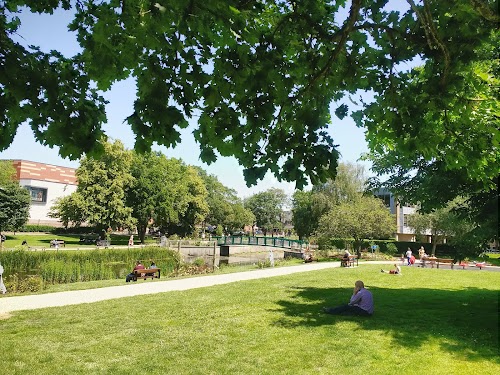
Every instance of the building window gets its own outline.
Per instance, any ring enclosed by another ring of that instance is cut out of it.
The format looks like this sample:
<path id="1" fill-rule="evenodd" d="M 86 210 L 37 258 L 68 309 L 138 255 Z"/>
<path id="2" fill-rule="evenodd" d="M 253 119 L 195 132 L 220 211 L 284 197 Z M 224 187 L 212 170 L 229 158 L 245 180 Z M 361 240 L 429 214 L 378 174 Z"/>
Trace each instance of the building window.
<path id="1" fill-rule="evenodd" d="M 403 225 L 404 227 L 408 227 L 408 219 L 410 215 L 404 214 L 403 217 Z"/>
<path id="2" fill-rule="evenodd" d="M 380 199 L 384 202 L 384 205 L 388 208 L 390 208 L 391 199 L 391 195 L 389 194 L 377 194 L 374 196 Z"/>
<path id="3" fill-rule="evenodd" d="M 30 192 L 31 200 L 32 202 L 43 203 L 47 202 L 47 189 L 45 188 L 41 188 L 29 186 L 24 187 Z"/>

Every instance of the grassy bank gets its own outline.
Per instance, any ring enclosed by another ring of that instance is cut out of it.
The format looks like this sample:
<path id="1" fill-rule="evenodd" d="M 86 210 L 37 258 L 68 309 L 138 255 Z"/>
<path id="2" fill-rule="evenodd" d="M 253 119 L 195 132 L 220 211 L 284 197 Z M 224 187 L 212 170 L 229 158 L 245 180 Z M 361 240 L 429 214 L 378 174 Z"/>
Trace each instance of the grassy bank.
<path id="1" fill-rule="evenodd" d="M 2 337 L 0 344 L 3 366 L 13 375 L 28 371 L 40 374 L 124 374 L 135 368 L 147 369 L 150 374 L 452 374 L 497 374 L 500 370 L 500 360 L 498 356 L 498 297 L 500 289 L 500 273 L 455 271 L 413 268 L 405 268 L 404 276 L 381 274 L 377 266 L 364 265 L 355 269 L 332 269 L 184 291 L 137 297 L 64 307 L 14 313 L 0 322 Z M 374 295 L 377 310 L 372 318 L 336 317 L 320 313 L 321 306 L 340 304 L 349 299 L 355 279 L 363 279 Z"/>
<path id="2" fill-rule="evenodd" d="M 61 240 L 65 240 L 65 247 L 73 248 L 88 249 L 96 248 L 96 244 L 84 244 L 80 243 L 80 235 L 71 235 L 67 234 L 63 235 L 57 235 L 49 233 L 18 233 L 14 234 L 6 234 L 6 240 L 3 244 L 4 249 L 12 249 L 18 246 L 21 246 L 24 240 L 26 240 L 29 247 L 35 249 L 50 248 L 50 242 L 55 239 Z M 119 235 L 111 234 L 111 246 L 127 246 L 130 236 L 126 235 Z M 157 242 L 153 238 L 148 237 L 144 240 L 146 244 L 152 244 Z M 135 244 L 138 245 L 139 243 L 137 236 L 135 236 Z"/>

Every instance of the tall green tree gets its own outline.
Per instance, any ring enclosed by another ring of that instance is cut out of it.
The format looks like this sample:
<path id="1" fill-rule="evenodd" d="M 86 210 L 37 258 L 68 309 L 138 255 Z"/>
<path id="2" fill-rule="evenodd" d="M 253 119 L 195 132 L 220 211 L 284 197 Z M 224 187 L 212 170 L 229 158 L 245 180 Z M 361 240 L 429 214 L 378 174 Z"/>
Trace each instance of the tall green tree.
<path id="1" fill-rule="evenodd" d="M 338 167 L 337 174 L 334 180 L 328 180 L 327 182 L 314 186 L 310 192 L 306 192 L 296 191 L 293 197 L 292 208 L 294 228 L 300 238 L 307 237 L 314 233 L 317 230 L 320 218 L 335 206 L 345 202 L 350 202 L 360 198 L 366 188 L 367 182 L 364 167 L 358 164 L 348 163 L 340 163 Z"/>
<path id="2" fill-rule="evenodd" d="M 358 199 L 365 191 L 367 187 L 367 179 L 364 166 L 357 164 L 347 162 L 349 163 L 340 163 L 337 169 L 337 174 L 335 179 L 331 179 L 322 184 L 314 185 L 312 189 L 313 192 L 319 194 L 324 194 L 332 206 Z"/>
<path id="3" fill-rule="evenodd" d="M 173 222 L 164 223 L 169 233 L 176 234 L 183 236 L 190 235 L 198 235 L 197 230 L 204 221 L 209 209 L 207 202 L 207 191 L 202 178 L 199 175 L 196 169 L 190 166 L 185 166 L 184 169 L 182 185 L 180 186 L 179 203 L 183 209 L 179 211 L 179 221 Z"/>
<path id="4" fill-rule="evenodd" d="M 328 244 L 331 238 L 353 238 L 355 247 L 360 251 L 361 241 L 364 239 L 380 239 L 387 238 L 394 234 L 396 227 L 394 218 L 381 200 L 375 197 L 369 196 L 364 196 L 352 201 L 346 202 L 332 208 L 328 213 L 321 217 L 317 233 L 319 243 L 323 245 Z"/>
<path id="5" fill-rule="evenodd" d="M 53 218 L 57 218 L 66 229 L 71 226 L 78 227 L 87 221 L 87 212 L 86 198 L 84 198 L 82 194 L 78 194 L 75 192 L 70 195 L 56 199 L 50 209 L 48 216 Z"/>
<path id="6" fill-rule="evenodd" d="M 72 221 L 78 223 L 85 222 L 94 227 L 100 232 L 105 231 L 109 228 L 129 228 L 135 226 L 135 220 L 131 217 L 132 209 L 125 204 L 125 190 L 133 180 L 130 170 L 132 158 L 131 152 L 125 149 L 120 140 L 113 143 L 104 143 L 104 154 L 98 159 L 91 157 L 86 157 L 82 159 L 76 173 L 78 184 L 77 190 L 69 196 L 63 198 L 57 202 L 52 209 L 51 216 L 62 218 L 64 222 Z"/>
<path id="7" fill-rule="evenodd" d="M 408 221 L 408 226 L 414 229 L 416 235 L 422 235 L 430 233 L 432 241 L 432 255 L 435 255 L 436 245 L 445 242 L 454 246 L 457 251 L 457 257 L 463 257 L 467 255 L 472 255 L 477 256 L 482 250 L 483 241 L 477 241 L 476 228 L 478 224 L 460 214 L 457 208 L 466 209 L 467 203 L 464 198 L 457 198 L 453 201 L 448 203 L 446 207 L 436 209 L 428 213 L 422 213 L 418 212 L 409 216 Z"/>
<path id="8" fill-rule="evenodd" d="M 301 241 L 315 231 L 320 218 L 313 216 L 313 206 L 312 202 L 313 194 L 311 191 L 304 191 L 296 190 L 292 197 L 292 221 L 295 231 Z"/>
<path id="9" fill-rule="evenodd" d="M 2 160 L 0 163 L 0 231 L 9 229 L 14 230 L 21 228 L 29 219 L 29 213 L 31 201 L 29 193 L 26 189 L 22 188 L 14 178 L 16 172 L 11 161 Z"/>
<path id="10" fill-rule="evenodd" d="M 473 238 L 484 243 L 498 238 L 500 131 L 499 121 L 500 115 L 500 30 L 492 28 L 486 41 L 472 51 L 474 61 L 456 66 L 453 74 L 446 80 L 449 90 L 443 92 L 433 79 L 428 66 L 420 67 L 407 74 L 403 87 L 401 78 L 396 79 L 400 104 L 396 107 L 387 95 L 379 95 L 375 104 L 365 111 L 366 117 L 360 120 L 368 127 L 367 137 L 371 151 L 369 157 L 377 174 L 384 177 L 384 181 L 377 184 L 386 188 L 407 202 L 420 205 L 422 212 L 431 212 L 444 207 L 458 197 L 466 197 L 467 203 L 461 209 L 457 207 L 455 212 L 467 221 L 476 222 Z M 417 89 L 422 91 L 417 98 L 413 97 Z M 393 127 L 395 123 L 400 124 L 400 131 Z M 429 93 L 431 87 L 436 89 Z"/>
<path id="11" fill-rule="evenodd" d="M 207 189 L 207 200 L 209 211 L 205 219 L 205 223 L 215 227 L 220 226 L 230 232 L 243 229 L 247 225 L 252 225 L 255 220 L 253 213 L 244 207 L 242 201 L 237 195 L 236 191 L 225 186 L 214 175 L 210 175 L 200 168 L 196 168 L 203 180 Z"/>
<path id="12" fill-rule="evenodd" d="M 150 153 L 138 154 L 134 153 L 130 171 L 133 179 L 126 189 L 126 198 L 127 206 L 132 208 L 132 216 L 136 219 L 138 234 L 140 239 L 143 243 L 148 225 L 160 226 L 170 223 L 178 223 L 181 215 L 186 212 L 188 205 L 182 189 L 186 179 L 186 167 L 182 161 L 175 159 L 168 159 L 160 153 Z"/>
<path id="13" fill-rule="evenodd" d="M 284 207 L 287 202 L 287 196 L 282 189 L 271 188 L 263 192 L 257 193 L 253 195 L 245 200 L 245 207 L 252 211 L 255 217 L 255 223 L 259 228 L 263 230 L 265 234 L 276 229 L 281 229 L 281 221 L 280 221 Z"/>
<path id="14" fill-rule="evenodd" d="M 449 108 L 461 100 L 463 68 L 477 61 L 475 50 L 489 41 L 499 19 L 497 0 L 410 0 L 406 2 L 297 0 L 293 1 L 178 1 L 110 0 L 69 1 L 4 0 L 0 7 L 0 148 L 4 149 L 11 143 L 18 126 L 28 120 L 37 139 L 44 144 L 61 146 L 61 155 L 77 158 L 84 152 L 101 151 L 102 124 L 106 121 L 102 93 L 115 82 L 132 76 L 136 79 L 137 99 L 125 118 L 136 134 L 136 149 L 145 151 L 155 142 L 172 147 L 180 141 L 180 129 L 186 128 L 195 111 L 200 114 L 194 134 L 201 147 L 201 158 L 209 163 L 219 155 L 236 157 L 245 170 L 246 183 L 253 184 L 269 170 L 279 179 L 297 182 L 297 187 L 323 182 L 334 176 L 339 154 L 332 138 L 326 131 L 331 121 L 330 104 L 336 106 L 335 115 L 341 119 L 349 114 L 348 97 L 359 91 L 373 91 L 376 103 L 361 103 L 366 111 L 355 116 L 361 126 L 367 125 L 376 148 L 395 138 L 401 139 L 398 145 L 405 154 L 411 154 L 413 149 L 426 153 L 436 145 L 452 151 L 461 133 L 443 117 L 441 123 L 431 121 L 419 122 L 434 107 L 433 113 L 450 113 Z M 27 47 L 14 39 L 20 24 L 19 11 L 52 13 L 58 7 L 71 10 L 75 16 L 68 28 L 76 33 L 82 52 L 68 58 L 55 51 L 44 53 L 35 46 Z M 470 173 L 485 182 L 489 174 L 481 167 L 484 155 L 464 150 L 449 154 L 443 161 L 448 166 L 466 161 L 471 165 Z M 406 64 L 417 59 L 422 62 L 419 70 L 404 69 Z M 437 132 L 439 141 L 428 141 Z"/>
<path id="15" fill-rule="evenodd" d="M 248 209 L 244 206 L 243 202 L 239 202 L 231 205 L 231 212 L 224 222 L 225 227 L 229 233 L 244 229 L 247 226 L 252 226 L 256 220 L 255 216 L 252 211 Z"/>
<path id="16" fill-rule="evenodd" d="M 9 160 L 0 160 L 0 186 L 4 186 L 14 182 L 15 180 L 16 171 L 11 161 Z"/>

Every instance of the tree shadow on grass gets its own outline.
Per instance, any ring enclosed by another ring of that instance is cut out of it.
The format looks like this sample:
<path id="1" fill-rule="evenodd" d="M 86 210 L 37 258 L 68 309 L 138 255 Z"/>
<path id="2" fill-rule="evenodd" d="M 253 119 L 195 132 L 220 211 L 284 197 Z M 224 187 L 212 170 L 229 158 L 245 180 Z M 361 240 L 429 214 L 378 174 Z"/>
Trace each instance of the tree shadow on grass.
<path id="1" fill-rule="evenodd" d="M 438 338 L 442 340 L 441 347 L 442 349 L 471 360 L 486 359 L 500 364 L 499 349 L 499 292 L 485 289 L 471 288 L 460 290 L 438 290 L 421 288 L 393 289 L 374 287 L 369 288 L 374 296 L 375 314 L 371 317 L 337 316 L 322 313 L 322 306 L 335 306 L 347 303 L 352 293 L 352 288 L 296 288 L 290 289 L 290 299 L 277 301 L 281 307 L 278 311 L 284 315 L 275 324 L 291 328 L 299 326 L 317 327 L 324 325 L 334 325 L 346 321 L 358 322 L 360 329 L 389 332 L 397 344 L 415 350 L 424 345 L 429 339 Z"/>

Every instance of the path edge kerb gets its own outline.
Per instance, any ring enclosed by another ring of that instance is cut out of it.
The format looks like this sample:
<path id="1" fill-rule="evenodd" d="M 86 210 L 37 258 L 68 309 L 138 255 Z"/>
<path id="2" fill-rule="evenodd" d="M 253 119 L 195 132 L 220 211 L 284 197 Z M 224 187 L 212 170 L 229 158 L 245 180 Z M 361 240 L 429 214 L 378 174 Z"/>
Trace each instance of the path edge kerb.
<path id="1" fill-rule="evenodd" d="M 313 271 L 340 267 L 340 262 L 320 262 L 284 267 L 270 268 L 226 274 L 201 276 L 152 282 L 143 282 L 110 287 L 34 295 L 6 297 L 0 299 L 0 314 L 5 314 L 10 312 L 89 303 L 135 296 L 187 290 L 243 281 L 287 275 L 296 273 Z M 375 261 L 368 264 L 384 264 L 393 263 L 393 261 Z"/>

